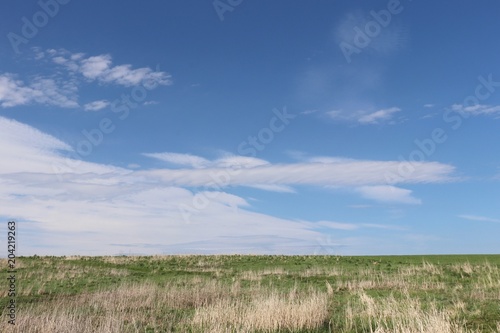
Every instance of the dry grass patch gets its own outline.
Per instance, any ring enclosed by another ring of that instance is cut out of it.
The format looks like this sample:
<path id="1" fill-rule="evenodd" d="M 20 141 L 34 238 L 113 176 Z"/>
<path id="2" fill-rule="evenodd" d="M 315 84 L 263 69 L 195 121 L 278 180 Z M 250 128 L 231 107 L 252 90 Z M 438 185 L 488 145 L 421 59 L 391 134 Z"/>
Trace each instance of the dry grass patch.
<path id="1" fill-rule="evenodd" d="M 399 271 L 399 275 L 404 276 L 409 276 L 411 277 L 417 275 L 442 275 L 443 271 L 441 267 L 426 261 L 423 261 L 422 265 L 413 265 L 405 267 L 401 267 L 397 270 Z"/>
<path id="2" fill-rule="evenodd" d="M 249 332 L 258 331 L 269 332 L 281 330 L 299 330 L 320 328 L 328 319 L 328 297 L 326 293 L 313 292 L 309 294 L 299 294 L 294 290 L 285 295 L 275 292 L 255 295 L 248 299 L 224 299 L 209 306 L 197 308 L 192 322 L 195 327 L 199 327 L 204 332 Z"/>
<path id="3" fill-rule="evenodd" d="M 18 315 L 16 325 L 13 330 L 5 320 L 0 323 L 0 332 L 31 333 L 93 333 L 97 332 L 112 333 L 144 332 L 146 327 L 154 329 L 164 329 L 168 323 L 175 323 L 180 326 L 187 318 L 176 318 L 171 309 L 189 309 L 206 306 L 231 296 L 227 288 L 214 281 L 206 281 L 195 285 L 187 283 L 183 286 L 176 286 L 169 284 L 163 287 L 148 282 L 137 284 L 124 284 L 114 289 L 73 296 L 61 296 L 54 300 L 24 306 L 18 309 Z"/>
<path id="4" fill-rule="evenodd" d="M 460 274 L 462 277 L 463 279 L 465 273 L 465 275 L 470 275 L 474 273 L 474 272 L 477 268 L 473 267 L 469 262 L 465 262 L 465 263 L 454 264 L 449 268 L 454 272 Z"/>
<path id="5" fill-rule="evenodd" d="M 378 299 L 373 298 L 361 290 L 358 294 L 358 300 L 354 302 L 350 302 L 346 309 L 345 320 L 345 326 L 346 330 L 361 331 L 367 331 L 377 333 L 462 333 L 473 332 L 466 329 L 464 323 L 457 319 L 459 313 L 463 311 L 464 305 L 462 302 L 455 302 L 453 306 L 448 309 L 438 309 L 436 303 L 432 302 L 427 302 L 424 307 L 418 299 L 410 297 L 409 293 L 403 293 L 400 297 L 396 298 L 392 296 L 386 298 Z"/>
<path id="6" fill-rule="evenodd" d="M 415 280 L 415 276 L 411 277 L 407 275 L 395 276 L 380 274 L 373 274 L 370 279 L 365 278 L 359 279 L 340 280 L 335 283 L 337 290 L 346 290 L 351 291 L 380 289 L 399 290 L 407 290 L 411 289 L 416 290 L 444 290 L 447 285 L 443 282 L 433 280 L 432 277 L 428 277 L 424 278 L 420 281 Z"/>

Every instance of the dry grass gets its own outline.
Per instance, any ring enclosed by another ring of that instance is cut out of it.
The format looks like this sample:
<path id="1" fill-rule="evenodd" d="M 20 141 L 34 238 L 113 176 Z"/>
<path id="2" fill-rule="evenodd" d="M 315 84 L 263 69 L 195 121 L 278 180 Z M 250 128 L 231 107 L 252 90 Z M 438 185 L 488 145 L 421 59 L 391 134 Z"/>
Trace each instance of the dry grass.
<path id="1" fill-rule="evenodd" d="M 214 281 L 198 281 L 194 283 L 188 283 L 183 287 L 172 285 L 161 287 L 152 283 L 124 284 L 117 288 L 110 290 L 103 290 L 95 293 L 85 294 L 69 297 L 62 297 L 55 300 L 42 303 L 36 303 L 19 311 L 15 329 L 8 332 L 25 333 L 90 333 L 101 332 L 106 333 L 139 332 L 146 322 L 148 327 L 155 328 L 163 328 L 168 321 L 180 323 L 185 319 L 174 318 L 165 313 L 165 309 L 185 309 L 208 306 L 229 296 L 227 288 Z M 4 320 L 0 325 L 0 331 L 7 332 L 8 325 Z"/>
<path id="2" fill-rule="evenodd" d="M 307 295 L 298 295 L 293 289 L 289 294 L 285 295 L 274 292 L 264 295 L 256 295 L 249 300 L 239 299 L 224 299 L 207 307 L 197 307 L 193 320 L 193 325 L 198 327 L 204 332 L 252 332 L 256 331 L 271 332 L 282 330 L 289 330 L 314 329 L 323 325 L 329 318 L 327 294 L 315 292 Z"/>
<path id="3" fill-rule="evenodd" d="M 183 286 L 168 284 L 162 288 L 154 283 L 124 284 L 118 288 L 70 297 L 63 297 L 53 301 L 33 304 L 19 311 L 16 326 L 11 332 L 22 333 L 92 333 L 96 332 L 111 333 L 138 332 L 145 324 L 152 329 L 165 329 L 165 322 L 170 321 L 178 326 L 193 327 L 201 332 L 224 332 L 228 331 L 247 332 L 254 330 L 272 331 L 278 329 L 308 329 L 321 326 L 328 317 L 328 294 L 312 291 L 308 294 L 299 293 L 295 287 L 286 295 L 263 287 L 253 288 L 248 296 L 242 295 L 238 279 L 229 287 L 213 280 L 207 280 L 196 278 L 184 281 Z M 185 310 L 191 308 L 197 309 L 193 317 L 173 318 L 171 309 Z M 2 332 L 7 330 L 7 325 L 4 321 L 0 326 Z"/>
<path id="4" fill-rule="evenodd" d="M 189 332 L 193 333 L 218 332 L 265 332 L 414 333 L 418 332 L 461 333 L 477 332 L 466 328 L 473 327 L 486 332 L 500 332 L 500 316 L 494 315 L 500 304 L 500 266 L 476 261 L 442 265 L 424 262 L 398 266 L 369 261 L 350 269 L 339 265 L 304 265 L 305 259 L 296 260 L 303 268 L 278 262 L 267 266 L 250 266 L 247 258 L 239 257 L 246 265 L 243 271 L 236 265 L 228 265 L 223 257 L 156 256 L 152 257 L 102 257 L 103 262 L 117 264 L 114 268 L 109 265 L 97 266 L 98 259 L 75 258 L 78 262 L 45 258 L 28 262 L 19 272 L 18 294 L 24 297 L 18 302 L 17 325 L 13 328 L 4 320 L 0 322 L 0 332 L 29 333 L 104 333 Z M 54 287 L 65 281 L 70 285 L 79 279 L 80 283 L 76 295 L 70 291 L 54 293 Z M 157 263 L 161 261 L 176 269 L 167 276 L 154 273 L 162 268 Z M 114 281 L 98 290 L 86 287 L 85 282 L 93 282 Z M 132 262 L 141 274 L 139 278 L 126 266 Z M 4 297 L 7 289 L 3 285 L 0 294 Z M 177 266 L 184 259 L 184 265 Z M 29 295 L 31 302 L 25 302 Z"/>
<path id="5" fill-rule="evenodd" d="M 413 265 L 405 267 L 399 268 L 399 275 L 402 276 L 412 276 L 425 274 L 428 275 L 439 275 L 443 274 L 442 268 L 434 264 L 424 261 L 423 261 L 422 265 Z"/>
<path id="6" fill-rule="evenodd" d="M 464 275 L 471 275 L 475 270 L 475 268 L 468 262 L 464 263 L 454 264 L 451 266 L 451 270 L 461 275 L 463 279 Z"/>
<path id="7" fill-rule="evenodd" d="M 446 284 L 431 277 L 423 275 L 419 281 L 414 278 L 418 275 L 408 275 L 405 273 L 397 276 L 380 273 L 374 273 L 370 276 L 365 276 L 361 274 L 357 277 L 353 277 L 349 279 L 338 280 L 335 284 L 337 290 L 346 290 L 350 291 L 363 290 L 384 289 L 397 290 L 406 290 L 410 289 L 427 290 L 442 290 L 446 288 Z"/>
<path id="8" fill-rule="evenodd" d="M 358 294 L 358 302 L 350 303 L 346 310 L 346 328 L 352 330 L 357 331 L 361 329 L 377 333 L 461 333 L 472 332 L 465 329 L 464 323 L 454 318 L 458 313 L 463 310 L 463 303 L 457 302 L 453 308 L 445 310 L 438 309 L 434 302 L 426 304 L 424 308 L 420 301 L 412 297 L 406 292 L 400 297 L 396 298 L 392 296 L 382 299 L 376 299 L 371 297 L 362 290 Z"/>

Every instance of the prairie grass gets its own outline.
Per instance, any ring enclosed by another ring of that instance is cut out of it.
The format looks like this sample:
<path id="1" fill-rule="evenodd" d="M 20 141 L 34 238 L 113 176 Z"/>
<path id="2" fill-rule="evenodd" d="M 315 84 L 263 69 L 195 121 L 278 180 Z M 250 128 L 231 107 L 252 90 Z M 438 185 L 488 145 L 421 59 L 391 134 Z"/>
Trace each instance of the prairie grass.
<path id="1" fill-rule="evenodd" d="M 475 332 L 466 328 L 463 321 L 457 319 L 458 315 L 463 309 L 463 304 L 458 303 L 454 306 L 447 309 L 439 309 L 437 305 L 434 301 L 428 302 L 425 306 L 416 298 L 411 297 L 408 292 L 404 292 L 397 297 L 391 294 L 388 298 L 378 299 L 370 296 L 363 291 L 359 291 L 355 300 L 349 303 L 345 316 L 347 330 L 383 333 L 415 333 L 419 332 L 434 333 L 456 333 Z"/>
<path id="2" fill-rule="evenodd" d="M 249 332 L 262 331 L 266 332 L 308 330 L 320 328 L 328 319 L 328 294 L 316 292 L 300 295 L 293 290 L 289 293 L 284 294 L 273 291 L 255 295 L 248 299 L 224 299 L 206 307 L 198 307 L 193 318 L 193 325 L 204 332 Z"/>
<path id="3" fill-rule="evenodd" d="M 338 332 L 342 333 L 365 332 L 375 333 L 432 332 L 453 333 L 500 332 L 500 256 L 361 257 L 297 256 L 238 256 L 67 257 L 20 257 L 17 269 L 17 318 L 15 328 L 7 323 L 5 307 L 9 301 L 7 279 L 0 279 L 0 303 L 3 319 L 0 323 L 0 332 L 33 333 L 85 333 L 188 332 L 192 333 L 217 332 Z M 0 263 L 6 265 L 6 261 L 1 258 Z"/>

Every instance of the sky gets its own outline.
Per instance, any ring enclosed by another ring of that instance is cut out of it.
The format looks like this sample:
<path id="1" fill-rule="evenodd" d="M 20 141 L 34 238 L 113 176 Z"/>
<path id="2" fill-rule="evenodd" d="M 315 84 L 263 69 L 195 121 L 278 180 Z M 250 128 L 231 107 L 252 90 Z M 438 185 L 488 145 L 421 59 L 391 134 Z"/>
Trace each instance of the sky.
<path id="1" fill-rule="evenodd" d="M 38 0 L 0 2 L 0 216 L 7 234 L 7 220 L 17 221 L 17 255 L 106 255 L 167 254 L 307 254 L 354 255 L 500 253 L 500 211 L 500 85 L 499 1 L 452 2 L 408 1 L 250 1 L 246 0 L 156 1 Z"/>

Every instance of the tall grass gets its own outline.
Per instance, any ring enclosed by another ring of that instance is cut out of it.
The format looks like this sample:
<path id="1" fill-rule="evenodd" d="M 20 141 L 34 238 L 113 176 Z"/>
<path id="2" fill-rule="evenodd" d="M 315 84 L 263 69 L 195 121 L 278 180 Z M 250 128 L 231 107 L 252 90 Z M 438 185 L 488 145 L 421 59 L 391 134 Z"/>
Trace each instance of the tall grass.
<path id="1" fill-rule="evenodd" d="M 120 333 L 187 332 L 191 333 L 220 332 L 272 332 L 407 333 L 426 332 L 453 333 L 500 332 L 500 266 L 488 263 L 461 261 L 446 265 L 425 261 L 407 265 L 390 265 L 358 260 L 342 264 L 342 259 L 333 260 L 304 257 L 264 258 L 273 264 L 259 266 L 255 264 L 259 257 L 189 256 L 165 256 L 161 257 L 118 257 L 57 259 L 45 258 L 23 262 L 19 269 L 17 326 L 13 327 L 6 322 L 5 309 L 0 324 L 0 332 L 29 333 Z M 6 281 L 0 281 L 0 300 L 6 304 Z M 323 265 L 310 264 L 321 259 L 328 263 Z M 169 275 L 165 275 L 165 267 L 169 267 Z M 241 266 L 235 265 L 233 261 L 242 262 Z"/>
<path id="2" fill-rule="evenodd" d="M 438 309 L 436 303 L 431 301 L 424 305 L 417 299 L 411 297 L 407 291 L 397 297 L 392 296 L 381 299 L 376 299 L 370 296 L 364 291 L 357 292 L 357 300 L 350 302 L 346 309 L 345 318 L 346 323 L 345 328 L 348 331 L 357 331 L 383 333 L 458 333 L 475 332 L 466 329 L 463 321 L 458 319 L 458 315 L 463 307 L 459 304 L 448 309 Z"/>
<path id="3" fill-rule="evenodd" d="M 323 326 L 328 319 L 328 299 L 325 293 L 313 292 L 309 294 L 299 295 L 294 290 L 287 294 L 282 294 L 275 292 L 264 293 L 253 296 L 248 300 L 242 299 L 224 299 L 207 307 L 197 307 L 193 320 L 193 324 L 204 332 L 249 332 L 260 331 L 264 332 L 310 330 Z"/>

